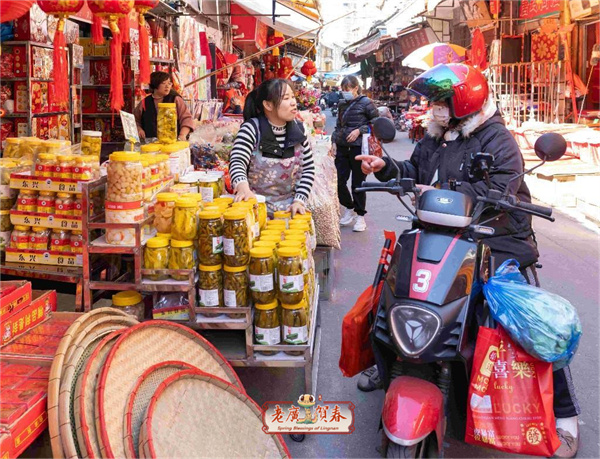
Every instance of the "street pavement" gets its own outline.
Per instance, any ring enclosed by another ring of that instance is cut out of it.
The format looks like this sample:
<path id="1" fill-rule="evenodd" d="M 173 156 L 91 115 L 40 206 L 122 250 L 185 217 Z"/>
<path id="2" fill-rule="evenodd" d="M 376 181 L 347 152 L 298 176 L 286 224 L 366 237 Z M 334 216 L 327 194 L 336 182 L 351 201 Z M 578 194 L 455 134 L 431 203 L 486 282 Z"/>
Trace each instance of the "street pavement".
<path id="1" fill-rule="evenodd" d="M 408 224 L 397 222 L 394 216 L 407 213 L 393 196 L 373 192 L 367 199 L 367 232 L 353 233 L 351 227 L 342 229 L 342 249 L 335 252 L 335 293 L 332 301 L 321 302 L 322 341 L 316 394 L 321 394 L 324 400 L 352 401 L 355 406 L 355 432 L 350 435 L 307 435 L 303 443 L 296 443 L 285 437 L 293 457 L 322 458 L 340 458 L 381 457 L 377 449 L 380 444 L 379 422 L 384 392 L 363 393 L 356 389 L 357 378 L 344 378 L 338 367 L 340 351 L 342 318 L 355 302 L 359 294 L 372 282 L 383 241 L 383 229 L 394 230 L 398 234 L 408 228 Z M 571 218 L 555 210 L 556 222 L 552 223 L 539 219 L 534 221 L 543 267 L 539 272 L 542 287 L 566 298 L 578 309 L 584 331 L 578 353 L 571 366 L 577 394 L 583 411 L 580 420 L 582 442 L 578 457 L 600 457 L 598 428 L 599 400 L 598 394 L 599 374 L 598 357 L 599 251 L 599 234 Z M 302 370 L 256 368 L 239 370 L 240 376 L 249 393 L 260 404 L 270 400 L 295 400 L 302 391 Z M 447 440 L 446 457 L 516 457 L 493 450 L 477 448 L 454 440 Z M 414 147 L 405 133 L 397 133 L 397 139 L 386 148 L 395 159 L 408 159 Z M 327 132 L 333 132 L 333 123 L 328 115 Z"/>

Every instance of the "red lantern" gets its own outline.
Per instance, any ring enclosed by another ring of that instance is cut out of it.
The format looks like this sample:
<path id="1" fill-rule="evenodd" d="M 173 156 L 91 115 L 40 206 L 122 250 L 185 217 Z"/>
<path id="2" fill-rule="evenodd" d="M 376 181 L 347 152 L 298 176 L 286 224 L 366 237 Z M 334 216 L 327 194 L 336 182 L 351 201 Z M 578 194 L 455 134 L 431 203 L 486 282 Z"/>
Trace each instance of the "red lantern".
<path id="1" fill-rule="evenodd" d="M 2 22 L 11 21 L 20 17 L 27 13 L 30 9 L 34 2 L 34 0 L 0 0 L 0 17 Z"/>
<path id="2" fill-rule="evenodd" d="M 280 59 L 280 65 L 283 67 L 293 67 L 291 58 L 286 56 Z"/>
<path id="3" fill-rule="evenodd" d="M 122 75 L 123 71 L 122 56 L 122 37 L 121 32 L 118 26 L 118 20 L 127 15 L 132 11 L 134 4 L 134 0 L 88 0 L 88 6 L 96 18 L 107 18 L 112 35 L 110 47 L 110 68 L 111 86 L 110 90 L 111 108 L 114 111 L 120 111 L 124 104 L 123 89 L 123 80 Z"/>
<path id="4" fill-rule="evenodd" d="M 265 71 L 264 76 L 264 80 L 266 81 L 272 79 L 276 77 L 275 73 L 273 71 L 267 70 L 269 71 Z"/>
<path id="5" fill-rule="evenodd" d="M 45 12 L 58 18 L 54 40 L 53 58 L 54 64 L 54 94 L 56 102 L 63 110 L 67 108 L 69 100 L 69 91 L 68 72 L 66 39 L 64 33 L 65 20 L 72 14 L 75 14 L 80 11 L 84 4 L 84 0 L 38 0 L 39 7 Z"/>
<path id="6" fill-rule="evenodd" d="M 159 1 L 157 0 L 135 0 L 134 7 L 139 14 L 139 18 L 138 22 L 139 26 L 140 60 L 140 82 L 144 84 L 149 84 L 150 80 L 150 67 L 149 44 L 149 35 L 144 15 L 150 10 L 158 5 Z"/>
<path id="7" fill-rule="evenodd" d="M 301 69 L 302 74 L 303 74 L 307 77 L 307 81 L 310 81 L 312 76 L 313 75 L 317 73 L 317 69 L 315 64 L 313 61 L 309 60 L 304 63 L 304 64 Z"/>

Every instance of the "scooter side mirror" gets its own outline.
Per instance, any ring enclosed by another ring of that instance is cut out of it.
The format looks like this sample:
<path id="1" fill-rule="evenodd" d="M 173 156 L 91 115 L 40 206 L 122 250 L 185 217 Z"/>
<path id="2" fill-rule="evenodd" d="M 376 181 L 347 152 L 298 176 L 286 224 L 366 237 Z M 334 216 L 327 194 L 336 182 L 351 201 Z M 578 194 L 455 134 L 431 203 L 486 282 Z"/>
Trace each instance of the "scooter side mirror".
<path id="1" fill-rule="evenodd" d="M 546 133 L 539 137 L 535 143 L 534 150 L 537 156 L 543 161 L 549 162 L 558 160 L 563 156 L 566 151 L 567 145 L 565 139 L 560 134 L 554 133 Z"/>
<path id="2" fill-rule="evenodd" d="M 388 143 L 393 141 L 395 139 L 396 131 L 394 124 L 390 119 L 383 117 L 378 117 L 372 121 L 372 134 L 379 140 L 384 143 Z"/>

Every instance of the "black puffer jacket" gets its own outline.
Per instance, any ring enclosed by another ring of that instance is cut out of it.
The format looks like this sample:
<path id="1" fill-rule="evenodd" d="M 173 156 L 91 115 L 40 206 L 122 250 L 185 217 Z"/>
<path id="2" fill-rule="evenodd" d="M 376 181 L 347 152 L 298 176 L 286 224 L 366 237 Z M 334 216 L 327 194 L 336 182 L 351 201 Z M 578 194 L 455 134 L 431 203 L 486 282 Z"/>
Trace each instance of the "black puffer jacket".
<path id="1" fill-rule="evenodd" d="M 442 185 L 452 179 L 462 182 L 456 189 L 471 197 L 475 204 L 477 196 L 485 196 L 488 188 L 483 180 L 469 179 L 469 170 L 472 153 L 485 152 L 494 154 L 494 162 L 491 170 L 490 177 L 493 188 L 504 191 L 510 179 L 523 171 L 524 163 L 522 155 L 516 142 L 506 127 L 502 118 L 496 107 L 488 102 L 482 111 L 459 126 L 460 135 L 456 140 L 448 141 L 443 139 L 444 129 L 431 121 L 428 129 L 428 133 L 418 144 L 409 160 L 398 162 L 403 176 L 415 179 L 418 184 L 431 185 L 438 170 L 438 180 Z M 530 216 L 522 212 L 513 212 L 501 215 L 498 220 L 491 221 L 485 224 L 496 229 L 494 237 L 484 239 L 490 247 L 496 259 L 497 266 L 508 258 L 517 258 L 522 268 L 538 261 L 539 254 L 533 235 Z M 531 196 L 527 186 L 523 180 L 516 180 L 510 184 L 510 194 L 516 194 L 521 201 L 531 203 Z M 386 167 L 375 175 L 381 181 L 386 181 L 396 177 L 396 170 L 385 157 Z M 498 213 L 491 210 L 483 214 L 481 221 L 487 220 Z"/>
<path id="2" fill-rule="evenodd" d="M 331 140 L 339 146 L 362 146 L 362 136 L 359 136 L 355 141 L 350 143 L 346 141 L 347 136 L 355 129 L 360 129 L 362 135 L 368 132 L 368 125 L 370 121 L 379 116 L 379 112 L 373 102 L 367 96 L 359 96 L 351 101 L 341 100 L 335 129 Z"/>

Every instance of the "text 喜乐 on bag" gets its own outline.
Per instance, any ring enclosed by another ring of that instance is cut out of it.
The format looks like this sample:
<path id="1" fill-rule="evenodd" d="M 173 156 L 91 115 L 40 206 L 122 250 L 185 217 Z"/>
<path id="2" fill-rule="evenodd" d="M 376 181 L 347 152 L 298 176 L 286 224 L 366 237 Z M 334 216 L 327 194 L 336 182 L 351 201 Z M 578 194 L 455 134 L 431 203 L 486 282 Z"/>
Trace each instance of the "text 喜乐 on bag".
<path id="1" fill-rule="evenodd" d="M 552 456 L 560 445 L 556 430 L 553 408 L 553 391 L 552 364 L 534 358 L 513 342 L 504 330 L 480 327 L 477 339 L 469 388 L 465 442 L 471 444 L 493 448 L 518 455 Z"/>

